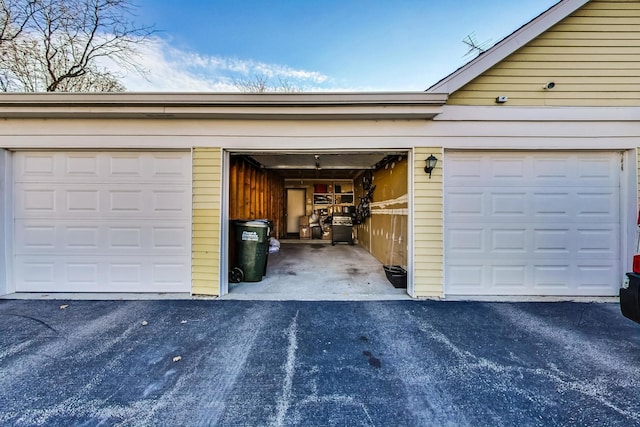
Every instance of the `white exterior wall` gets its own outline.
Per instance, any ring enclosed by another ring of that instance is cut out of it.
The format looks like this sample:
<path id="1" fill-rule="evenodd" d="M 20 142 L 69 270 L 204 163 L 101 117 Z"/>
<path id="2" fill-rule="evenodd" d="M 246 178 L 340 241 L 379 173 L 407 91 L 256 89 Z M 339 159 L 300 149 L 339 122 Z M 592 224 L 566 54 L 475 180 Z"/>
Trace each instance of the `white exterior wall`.
<path id="1" fill-rule="evenodd" d="M 245 120 L 207 119 L 194 120 L 180 119 L 37 119 L 5 120 L 0 123 L 0 148 L 86 148 L 159 149 L 203 147 L 218 147 L 224 150 L 298 150 L 302 149 L 349 150 L 402 149 L 411 150 L 422 147 L 442 147 L 444 155 L 437 167 L 446 168 L 447 150 L 603 150 L 624 152 L 625 162 L 621 185 L 622 223 L 623 227 L 621 249 L 623 270 L 629 267 L 634 249 L 637 211 L 636 147 L 640 147 L 640 136 L 637 119 L 640 115 L 640 107 L 503 107 L 444 106 L 441 114 L 433 120 Z M 415 256 L 416 248 L 412 246 L 409 251 Z"/>
<path id="2" fill-rule="evenodd" d="M 158 148 L 223 147 L 229 149 L 345 149 L 351 148 L 372 149 L 407 148 L 415 146 L 443 146 L 447 149 L 458 148 L 502 149 L 507 148 L 538 149 L 581 149 L 636 148 L 640 140 L 638 129 L 639 108 L 599 107 L 487 107 L 445 106 L 442 113 L 433 120 L 360 121 L 354 120 L 284 120 L 262 121 L 236 120 L 156 120 L 38 119 L 4 120 L 0 125 L 0 148 Z"/>
<path id="3" fill-rule="evenodd" d="M 12 248 L 11 240 L 12 230 L 12 211 L 11 194 L 12 190 L 11 167 L 11 154 L 6 150 L 0 150 L 0 295 L 13 292 L 13 285 L 11 279 L 11 270 Z"/>

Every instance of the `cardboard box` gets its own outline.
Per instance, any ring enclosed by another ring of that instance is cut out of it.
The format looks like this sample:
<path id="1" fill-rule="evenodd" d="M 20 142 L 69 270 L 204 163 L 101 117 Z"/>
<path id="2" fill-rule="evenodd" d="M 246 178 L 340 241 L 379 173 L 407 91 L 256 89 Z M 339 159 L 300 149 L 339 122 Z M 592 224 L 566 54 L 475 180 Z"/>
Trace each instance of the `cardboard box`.
<path id="1" fill-rule="evenodd" d="M 299 225 L 302 226 L 308 226 L 309 224 L 309 217 L 307 216 L 303 216 L 299 217 Z"/>
<path id="2" fill-rule="evenodd" d="M 307 224 L 307 226 L 301 226 L 299 230 L 300 238 L 301 239 L 310 239 L 310 228 Z"/>

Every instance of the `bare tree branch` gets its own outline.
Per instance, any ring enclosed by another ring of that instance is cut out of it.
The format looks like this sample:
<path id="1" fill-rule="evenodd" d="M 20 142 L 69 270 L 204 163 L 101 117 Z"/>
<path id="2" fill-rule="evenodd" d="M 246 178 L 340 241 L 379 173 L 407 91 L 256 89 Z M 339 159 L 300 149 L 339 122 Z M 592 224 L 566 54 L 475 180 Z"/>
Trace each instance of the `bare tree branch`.
<path id="1" fill-rule="evenodd" d="M 289 80 L 285 78 L 279 77 L 278 80 L 278 84 L 276 88 L 276 91 L 289 93 L 300 92 L 304 91 L 304 87 L 301 86 L 293 83 Z"/>
<path id="2" fill-rule="evenodd" d="M 300 92 L 304 90 L 304 88 L 291 82 L 287 78 L 278 77 L 276 83 L 272 82 L 270 77 L 264 74 L 255 74 L 251 77 L 243 78 L 234 81 L 235 87 L 242 92 L 254 93 L 277 92 L 284 92 L 288 93 L 295 92 Z"/>
<path id="3" fill-rule="evenodd" d="M 0 46 L 5 42 L 9 42 L 16 39 L 26 28 L 38 6 L 36 0 L 0 0 Z"/>
<path id="4" fill-rule="evenodd" d="M 148 41 L 153 34 L 153 28 L 134 24 L 132 0 L 0 0 L 2 6 L 8 2 L 32 4 L 32 12 L 22 30 L 11 41 L 0 46 L 0 90 L 33 91 L 119 91 L 124 89 L 117 76 L 105 68 L 106 61 L 112 61 L 127 71 L 144 74 L 145 70 L 139 61 L 138 48 Z M 15 14 L 7 15 L 7 22 L 13 22 Z M 11 28 L 17 26 L 12 23 Z"/>
<path id="5" fill-rule="evenodd" d="M 268 83 L 269 79 L 266 75 L 262 74 L 254 74 L 251 78 L 245 77 L 235 80 L 234 84 L 238 90 L 242 92 L 253 93 L 263 93 L 268 91 L 269 87 Z"/>

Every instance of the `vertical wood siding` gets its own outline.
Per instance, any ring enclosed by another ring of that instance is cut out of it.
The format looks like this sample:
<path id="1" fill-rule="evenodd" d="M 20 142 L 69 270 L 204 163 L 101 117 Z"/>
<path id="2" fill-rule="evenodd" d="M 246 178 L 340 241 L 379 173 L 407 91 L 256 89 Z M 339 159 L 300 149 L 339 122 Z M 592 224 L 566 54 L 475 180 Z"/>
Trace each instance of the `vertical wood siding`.
<path id="1" fill-rule="evenodd" d="M 407 268 L 407 216 L 408 200 L 407 194 L 408 182 L 408 161 L 406 157 L 390 163 L 385 167 L 376 170 L 373 174 L 373 183 L 376 187 L 373 194 L 373 200 L 370 205 L 371 209 L 371 217 L 365 221 L 371 229 L 371 240 L 369 244 L 369 249 L 372 255 L 384 265 L 397 265 Z"/>
<path id="2" fill-rule="evenodd" d="M 593 0 L 450 96 L 448 105 L 496 105 L 495 97 L 505 95 L 509 98 L 505 106 L 523 105 L 530 106 L 640 106 L 640 0 Z M 548 82 L 555 82 L 555 87 L 549 91 L 542 88 Z"/>
<path id="3" fill-rule="evenodd" d="M 413 207 L 414 213 L 414 288 L 416 297 L 443 297 L 443 206 L 443 182 L 442 178 L 443 156 L 443 149 L 439 147 L 415 147 L 414 152 L 414 203 Z M 439 159 L 437 166 L 433 171 L 431 178 L 424 172 L 425 160 L 431 153 Z"/>
<path id="4" fill-rule="evenodd" d="M 258 168 L 245 160 L 242 156 L 232 156 L 230 161 L 229 180 L 229 220 L 235 220 L 268 219 L 272 221 L 273 225 L 272 235 L 278 239 L 285 233 L 284 209 L 285 191 L 284 180 L 274 172 Z M 236 237 L 232 226 L 229 230 L 228 266 L 230 269 L 237 265 L 236 252 Z"/>
<path id="5" fill-rule="evenodd" d="M 222 152 L 220 148 L 193 148 L 193 195 L 192 252 L 192 293 L 204 295 L 220 295 L 220 232 L 221 210 L 221 185 L 222 179 L 221 166 Z"/>
<path id="6" fill-rule="evenodd" d="M 249 163 L 239 156 L 232 156 L 230 161 L 229 214 L 229 219 L 268 219 L 274 222 L 273 236 L 277 238 L 284 234 L 284 208 L 285 191 L 284 180 L 272 171 L 257 168 Z"/>

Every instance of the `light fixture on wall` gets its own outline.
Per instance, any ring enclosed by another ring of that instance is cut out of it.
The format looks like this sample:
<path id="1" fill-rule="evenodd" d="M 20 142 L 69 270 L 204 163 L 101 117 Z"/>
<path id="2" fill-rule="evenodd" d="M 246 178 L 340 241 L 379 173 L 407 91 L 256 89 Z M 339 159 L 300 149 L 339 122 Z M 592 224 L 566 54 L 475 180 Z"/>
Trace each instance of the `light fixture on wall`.
<path id="1" fill-rule="evenodd" d="M 317 155 L 314 155 L 315 161 L 315 167 L 318 171 L 322 169 L 320 165 L 319 157 L 321 156 Z"/>
<path id="2" fill-rule="evenodd" d="M 436 165 L 438 160 L 436 157 L 431 154 L 426 160 L 425 158 L 426 165 L 424 169 L 425 173 L 429 173 L 429 178 L 431 178 L 431 176 L 432 172 Z"/>

